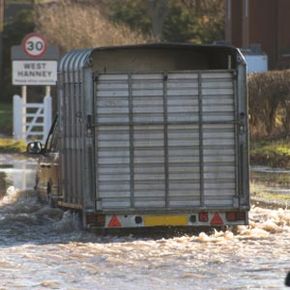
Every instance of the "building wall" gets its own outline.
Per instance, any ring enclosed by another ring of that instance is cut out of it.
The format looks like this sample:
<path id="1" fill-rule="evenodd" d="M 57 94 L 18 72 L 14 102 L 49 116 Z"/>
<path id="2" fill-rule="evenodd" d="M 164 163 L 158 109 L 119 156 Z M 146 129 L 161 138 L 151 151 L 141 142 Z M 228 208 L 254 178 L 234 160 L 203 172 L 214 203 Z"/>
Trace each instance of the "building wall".
<path id="1" fill-rule="evenodd" d="M 231 17 L 231 31 L 232 43 L 235 44 L 241 44 L 243 40 L 242 37 L 242 13 L 242 0 L 235 0 L 237 1 L 232 1 L 231 6 L 232 12 L 231 12 L 233 17 Z"/>
<path id="2" fill-rule="evenodd" d="M 277 57 L 277 62 L 280 68 L 281 67 L 285 67 L 290 68 L 290 14 L 290 1 L 288 0 L 279 0 L 278 19 L 277 36 L 278 40 L 277 51 L 278 56 Z"/>
<path id="3" fill-rule="evenodd" d="M 277 39 L 278 41 L 277 32 L 277 9 L 279 0 L 262 0 L 263 4 L 261 6 L 261 0 L 250 0 L 249 11 L 250 18 L 250 22 L 249 37 L 250 43 L 261 43 L 263 49 L 269 56 L 269 66 L 273 67 L 277 61 Z"/>
<path id="4" fill-rule="evenodd" d="M 226 10 L 226 17 L 230 17 L 231 21 L 227 21 L 226 31 L 230 32 L 227 41 L 238 47 L 247 48 L 249 44 L 261 44 L 262 50 L 266 52 L 269 58 L 269 68 L 290 68 L 290 34 L 289 30 L 290 24 L 290 0 L 226 0 L 227 3 L 231 2 L 230 6 L 226 7 L 231 7 L 231 11 Z M 245 5 L 247 1 L 249 5 Z M 248 9 L 247 13 L 244 9 Z M 248 13 L 248 19 L 246 16 Z"/>

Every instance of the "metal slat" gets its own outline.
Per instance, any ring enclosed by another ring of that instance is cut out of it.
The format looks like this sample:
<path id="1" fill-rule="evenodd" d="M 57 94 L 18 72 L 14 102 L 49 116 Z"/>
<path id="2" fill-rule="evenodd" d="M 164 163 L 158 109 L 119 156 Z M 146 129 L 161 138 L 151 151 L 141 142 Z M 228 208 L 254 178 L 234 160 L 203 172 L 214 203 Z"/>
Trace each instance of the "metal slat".
<path id="1" fill-rule="evenodd" d="M 163 95 L 163 91 L 161 90 L 156 90 L 158 89 L 154 90 L 148 89 L 148 86 L 147 89 L 141 90 L 133 90 L 132 93 L 133 97 L 157 97 L 155 98 L 162 97 Z"/>
<path id="2" fill-rule="evenodd" d="M 149 193 L 148 190 L 148 182 L 142 181 L 144 182 L 138 181 L 136 181 L 135 184 L 135 190 L 137 191 L 141 191 L 145 193 L 145 195 Z M 164 182 L 161 182 L 157 183 L 150 183 L 150 189 L 154 191 L 164 192 L 163 193 L 163 197 L 164 195 L 165 186 Z"/>
<path id="3" fill-rule="evenodd" d="M 189 88 L 185 88 L 183 89 L 175 89 L 168 91 L 168 97 L 177 96 L 197 96 L 198 94 L 198 89 L 196 88 L 193 89 Z"/>
<path id="4" fill-rule="evenodd" d="M 229 95 L 233 95 L 233 88 L 208 88 L 203 86 L 202 89 L 202 94 L 205 95 L 209 96 L 213 96 L 217 98 L 220 94 L 222 96 Z"/>
<path id="5" fill-rule="evenodd" d="M 146 97 L 146 99 L 145 99 L 141 97 L 134 97 L 134 106 L 137 107 L 150 108 L 157 106 L 158 107 L 162 107 L 163 105 L 163 100 L 160 98 L 150 97 Z"/>
<path id="6" fill-rule="evenodd" d="M 120 90 L 116 89 L 118 90 L 99 90 L 98 93 L 99 98 L 120 98 L 129 97 L 129 94 L 127 90 L 126 91 L 124 90 L 125 91 Z"/>
<path id="7" fill-rule="evenodd" d="M 124 173 L 129 174 L 129 168 L 119 167 L 115 164 L 111 165 L 99 165 L 98 172 L 100 175 L 103 174 L 112 174 L 112 175 Z"/>
<path id="8" fill-rule="evenodd" d="M 128 75 L 126 74 L 100 74 L 98 78 L 98 82 L 100 82 L 100 83 L 104 81 L 104 82 L 107 81 L 110 83 L 116 81 L 118 82 L 123 81 L 127 81 L 128 79 Z"/>
<path id="9" fill-rule="evenodd" d="M 191 96 L 172 96 L 167 98 L 168 107 L 168 111 L 170 111 L 170 112 L 176 107 L 183 107 L 192 106 L 193 108 L 192 107 L 193 111 L 195 106 L 196 107 L 198 108 L 198 101 L 197 97 L 195 98 L 194 98 Z"/>
<path id="10" fill-rule="evenodd" d="M 168 169 L 169 163 L 169 157 L 168 130 L 168 81 L 168 75 L 164 73 L 163 78 L 163 99 L 164 129 L 164 164 L 165 184 L 165 207 L 168 208 L 169 204 L 169 167 Z"/>
<path id="11" fill-rule="evenodd" d="M 204 79 L 213 79 L 215 80 L 220 79 L 224 79 L 228 80 L 232 79 L 232 72 L 224 72 L 220 71 L 216 71 L 214 72 L 204 72 L 202 75 Z"/>
<path id="12" fill-rule="evenodd" d="M 129 200 L 130 196 L 130 191 L 123 191 L 117 190 L 119 191 L 102 191 L 99 196 L 101 198 L 105 199 L 116 198 L 114 197 L 118 196 L 118 198 L 122 199 Z"/>
<path id="13" fill-rule="evenodd" d="M 191 208 L 199 207 L 200 203 L 200 202 L 199 198 L 195 200 L 194 198 L 179 199 L 181 198 L 179 196 L 177 200 L 171 199 L 170 202 L 170 207 L 174 208 L 193 207 Z"/>
<path id="14" fill-rule="evenodd" d="M 139 81 L 148 81 L 152 82 L 156 81 L 160 81 L 160 75 L 162 74 L 152 73 L 147 73 L 149 74 L 143 73 L 139 73 L 141 74 L 135 73 L 137 74 L 132 74 L 132 80 L 134 80 L 134 83 Z"/>
<path id="15" fill-rule="evenodd" d="M 115 197 L 118 197 L 118 193 L 123 191 L 130 192 L 130 182 L 122 182 L 124 183 L 116 182 L 99 182 L 99 187 L 98 185 L 99 191 L 99 195 L 102 195 L 103 192 L 108 191 L 113 191 L 117 193 Z"/>
<path id="16" fill-rule="evenodd" d="M 204 164 L 203 147 L 204 143 L 203 134 L 203 120 L 204 122 L 203 115 L 203 105 L 202 100 L 203 102 L 202 95 L 202 77 L 200 72 L 198 75 L 198 97 L 199 103 L 198 101 L 199 107 L 199 149 L 200 179 L 200 206 L 203 207 L 205 206 L 205 200 L 204 202 L 205 197 L 204 186 Z"/>
<path id="17" fill-rule="evenodd" d="M 119 198 L 102 198 L 101 201 L 101 207 L 104 209 L 125 209 L 130 208 L 130 199 L 128 198 L 123 198 L 117 197 Z"/>
<path id="18" fill-rule="evenodd" d="M 143 79 L 139 82 L 135 80 L 132 86 L 133 92 L 149 90 L 152 91 L 158 91 L 159 94 L 163 87 L 162 83 L 160 83 L 159 79 L 155 81 L 150 80 L 150 87 L 148 87 L 148 85 L 145 81 L 144 83 L 144 79 Z M 135 97 L 137 96 L 135 95 L 134 95 Z"/>
<path id="19" fill-rule="evenodd" d="M 129 149 L 130 155 L 130 207 L 134 209 L 135 204 L 135 200 L 134 191 L 135 185 L 134 174 L 135 176 L 134 169 L 135 162 L 134 159 L 134 127 L 133 123 L 134 117 L 133 91 L 132 84 L 132 77 L 131 73 L 128 77 L 128 87 L 129 97 L 128 101 L 129 109 L 129 123 L 130 121 L 129 128 L 129 139 L 130 145 Z"/>
<path id="20" fill-rule="evenodd" d="M 157 199 L 158 198 L 149 197 L 148 199 L 142 198 L 136 198 L 135 205 L 136 203 L 136 208 L 153 208 L 151 209 L 158 208 L 164 208 L 165 206 L 164 197 Z"/>
<path id="21" fill-rule="evenodd" d="M 135 190 L 135 196 L 137 200 L 145 199 L 145 197 L 148 198 L 156 199 L 156 198 L 160 200 L 164 200 L 164 191 L 158 191 L 150 189 L 150 192 L 148 189 L 144 191 L 141 191 Z"/>

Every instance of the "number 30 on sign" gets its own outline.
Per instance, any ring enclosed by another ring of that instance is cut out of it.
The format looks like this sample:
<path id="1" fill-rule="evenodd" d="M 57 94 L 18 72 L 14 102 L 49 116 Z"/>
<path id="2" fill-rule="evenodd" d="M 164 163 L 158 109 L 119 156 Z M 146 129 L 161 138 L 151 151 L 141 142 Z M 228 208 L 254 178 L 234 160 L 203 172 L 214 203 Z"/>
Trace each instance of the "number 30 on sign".
<path id="1" fill-rule="evenodd" d="M 47 47 L 47 43 L 44 37 L 37 33 L 30 33 L 23 39 L 22 46 L 25 53 L 31 57 L 41 57 L 46 51 Z"/>

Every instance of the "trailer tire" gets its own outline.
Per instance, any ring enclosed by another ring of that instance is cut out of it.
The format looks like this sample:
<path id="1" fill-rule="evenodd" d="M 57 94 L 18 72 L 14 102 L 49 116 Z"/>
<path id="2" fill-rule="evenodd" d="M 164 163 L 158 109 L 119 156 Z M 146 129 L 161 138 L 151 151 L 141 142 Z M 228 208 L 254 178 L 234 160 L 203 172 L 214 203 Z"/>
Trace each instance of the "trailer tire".
<path id="1" fill-rule="evenodd" d="M 56 208 L 56 203 L 54 199 L 52 197 L 52 186 L 50 182 L 48 182 L 47 187 L 47 195 L 48 203 L 51 208 Z"/>

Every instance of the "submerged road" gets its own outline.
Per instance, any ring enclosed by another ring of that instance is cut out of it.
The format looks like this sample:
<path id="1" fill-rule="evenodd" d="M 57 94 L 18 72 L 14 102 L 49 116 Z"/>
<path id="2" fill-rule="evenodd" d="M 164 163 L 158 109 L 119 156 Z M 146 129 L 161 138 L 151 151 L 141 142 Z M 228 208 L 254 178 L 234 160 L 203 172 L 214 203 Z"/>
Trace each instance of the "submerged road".
<path id="1" fill-rule="evenodd" d="M 9 179 L 7 184 L 8 188 L 0 202 L 0 289 L 96 289 L 226 289 L 284 289 L 284 280 L 290 268 L 290 211 L 282 209 L 273 210 L 253 207 L 250 213 L 250 226 L 239 226 L 237 231 L 215 232 L 211 234 L 201 233 L 197 235 L 173 235 L 165 238 L 161 235 L 152 237 L 131 235 L 122 237 L 114 236 L 100 236 L 80 230 L 76 216 L 58 209 L 52 209 L 38 202 L 34 192 L 29 190 L 31 182 L 27 181 L 28 190 L 18 191 L 13 185 L 13 167 L 8 170 Z M 29 177 L 31 167 L 27 172 Z"/>

